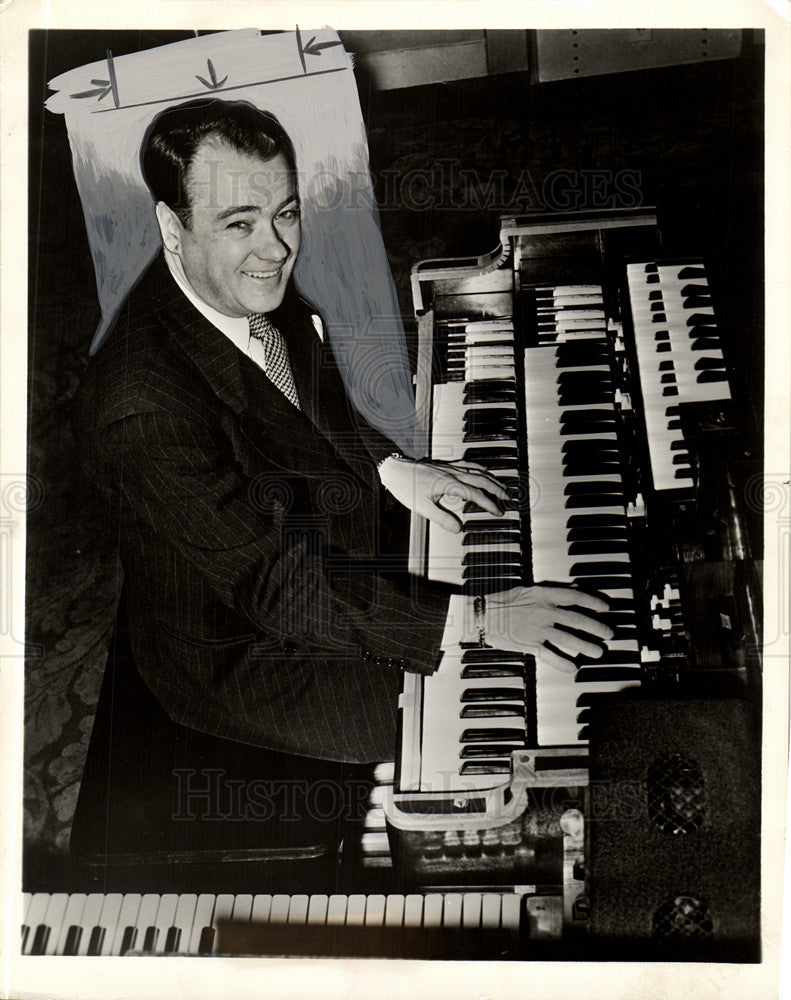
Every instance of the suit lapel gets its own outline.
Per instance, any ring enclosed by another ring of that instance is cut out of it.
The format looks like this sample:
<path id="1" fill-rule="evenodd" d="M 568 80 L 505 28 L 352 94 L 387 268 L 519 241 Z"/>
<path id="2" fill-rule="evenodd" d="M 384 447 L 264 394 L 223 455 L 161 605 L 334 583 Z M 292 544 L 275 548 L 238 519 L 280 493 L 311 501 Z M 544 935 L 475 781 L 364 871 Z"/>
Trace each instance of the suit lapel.
<path id="1" fill-rule="evenodd" d="M 145 293 L 178 347 L 194 365 L 226 406 L 236 414 L 243 434 L 254 447 L 288 471 L 315 474 L 337 471 L 339 460 L 349 465 L 366 484 L 371 485 L 370 461 L 361 460 L 355 432 L 346 410 L 347 402 L 337 373 L 332 369 L 330 348 L 323 348 L 311 324 L 307 308 L 303 311 L 310 328 L 298 320 L 281 329 L 285 337 L 301 407 L 298 411 L 256 365 L 190 303 L 173 281 L 164 258 L 159 256 L 146 276 Z"/>

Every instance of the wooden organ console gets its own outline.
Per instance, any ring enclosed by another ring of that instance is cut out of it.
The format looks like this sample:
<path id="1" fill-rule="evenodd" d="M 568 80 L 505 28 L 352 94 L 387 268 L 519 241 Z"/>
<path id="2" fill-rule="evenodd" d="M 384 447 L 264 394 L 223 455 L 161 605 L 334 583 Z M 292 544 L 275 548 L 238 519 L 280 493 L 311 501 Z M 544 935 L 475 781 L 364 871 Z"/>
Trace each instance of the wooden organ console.
<path id="1" fill-rule="evenodd" d="M 562 673 L 535 656 L 511 653 L 469 641 L 462 628 L 434 677 L 406 674 L 400 706 L 401 736 L 394 772 L 378 769 L 382 783 L 359 840 L 354 874 L 315 891 L 277 893 L 261 879 L 262 892 L 195 892 L 28 893 L 22 947 L 26 954 L 218 954 L 355 955 L 492 959 L 606 957 L 607 927 L 597 936 L 595 900 L 606 891 L 589 876 L 602 866 L 590 767 L 613 706 L 656 704 L 666 732 L 673 730 L 672 699 L 690 706 L 749 702 L 755 697 L 760 629 L 759 591 L 743 501 L 744 470 L 729 461 L 739 435 L 730 400 L 727 357 L 703 259 L 673 257 L 662 247 L 652 212 L 504 218 L 497 250 L 480 258 L 424 261 L 413 268 L 413 294 L 420 332 L 416 394 L 418 425 L 436 459 L 475 461 L 499 478 L 510 494 L 508 507 L 498 519 L 468 503 L 455 509 L 463 528 L 455 535 L 413 518 L 410 546 L 411 571 L 453 583 L 474 599 L 523 583 L 551 582 L 597 593 L 607 598 L 613 636 L 598 659 L 579 660 L 576 672 Z M 717 912 L 716 880 L 746 878 L 743 908 L 728 899 L 720 909 L 744 910 L 736 922 L 748 961 L 757 946 L 757 872 L 710 875 L 711 857 L 703 879 L 709 894 L 669 882 L 630 929 L 631 957 L 716 957 L 733 954 L 728 913 Z M 647 790 L 651 822 L 672 851 L 718 824 L 709 798 L 718 781 L 706 772 L 705 751 L 668 752 L 665 739 L 648 771 L 663 763 L 663 786 Z M 755 793 L 730 774 L 745 813 L 758 810 Z M 633 734 L 642 753 L 655 737 L 649 726 Z M 667 866 L 677 870 L 685 864 L 673 855 Z M 760 847 L 745 834 L 748 853 Z"/>

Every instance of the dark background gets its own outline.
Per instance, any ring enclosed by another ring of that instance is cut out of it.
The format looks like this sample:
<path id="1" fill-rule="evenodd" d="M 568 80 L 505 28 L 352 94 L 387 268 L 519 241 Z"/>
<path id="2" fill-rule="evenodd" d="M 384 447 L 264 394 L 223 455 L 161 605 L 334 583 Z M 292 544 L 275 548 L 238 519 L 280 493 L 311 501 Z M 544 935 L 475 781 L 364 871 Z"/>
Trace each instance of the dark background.
<path id="1" fill-rule="evenodd" d="M 497 245 L 498 211 L 603 207 L 591 204 L 584 172 L 637 172 L 640 203 L 658 206 L 663 243 L 667 253 L 706 257 L 733 378 L 733 394 L 748 448 L 760 454 L 763 374 L 763 51 L 760 33 L 746 32 L 741 58 L 536 85 L 524 72 L 394 91 L 376 92 L 363 71 L 357 77 L 381 213 L 381 223 L 412 351 L 414 347 L 409 270 L 418 259 L 485 253 Z M 66 866 L 68 836 L 107 649 L 120 582 L 114 543 L 92 511 L 91 489 L 75 467 L 70 415 L 73 396 L 87 361 L 88 346 L 100 316 L 84 222 L 73 176 L 64 118 L 44 111 L 48 80 L 69 69 L 102 58 L 107 47 L 117 56 L 191 37 L 192 32 L 35 31 L 30 33 L 29 288 L 29 472 L 43 484 L 44 500 L 28 518 L 26 742 L 25 751 L 25 886 L 55 890 Z M 566 191 L 576 186 L 576 202 L 552 204 L 552 180 L 561 171 Z M 481 195 L 496 170 L 503 181 L 487 199 Z M 417 188 L 404 182 L 417 171 L 421 180 Z M 525 175 L 536 193 L 525 198 Z"/>

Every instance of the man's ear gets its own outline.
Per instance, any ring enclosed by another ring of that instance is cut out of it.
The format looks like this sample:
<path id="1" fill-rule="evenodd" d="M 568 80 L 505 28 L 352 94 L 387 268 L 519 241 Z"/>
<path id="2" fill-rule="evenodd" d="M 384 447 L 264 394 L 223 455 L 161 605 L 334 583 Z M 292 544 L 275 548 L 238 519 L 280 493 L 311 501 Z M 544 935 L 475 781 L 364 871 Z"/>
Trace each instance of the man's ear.
<path id="1" fill-rule="evenodd" d="M 161 234 L 163 245 L 169 250 L 180 255 L 183 230 L 181 222 L 171 208 L 160 200 L 156 206 L 156 214 Z"/>

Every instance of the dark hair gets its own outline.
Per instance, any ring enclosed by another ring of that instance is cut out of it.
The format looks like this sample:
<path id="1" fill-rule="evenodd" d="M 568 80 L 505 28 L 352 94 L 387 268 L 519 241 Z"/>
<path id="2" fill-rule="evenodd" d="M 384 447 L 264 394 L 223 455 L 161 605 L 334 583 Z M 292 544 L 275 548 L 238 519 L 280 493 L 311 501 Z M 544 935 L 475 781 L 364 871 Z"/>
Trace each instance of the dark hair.
<path id="1" fill-rule="evenodd" d="M 191 206 L 189 192 L 189 169 L 202 142 L 209 140 L 224 142 L 240 151 L 269 161 L 279 154 L 283 154 L 291 170 L 295 170 L 295 157 L 291 141 L 275 117 L 246 102 L 228 102 L 216 99 L 202 99 L 167 108 L 154 120 L 142 145 L 141 162 L 144 178 L 157 202 L 162 201 L 171 208 L 185 227 L 191 224 Z"/>

